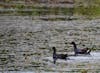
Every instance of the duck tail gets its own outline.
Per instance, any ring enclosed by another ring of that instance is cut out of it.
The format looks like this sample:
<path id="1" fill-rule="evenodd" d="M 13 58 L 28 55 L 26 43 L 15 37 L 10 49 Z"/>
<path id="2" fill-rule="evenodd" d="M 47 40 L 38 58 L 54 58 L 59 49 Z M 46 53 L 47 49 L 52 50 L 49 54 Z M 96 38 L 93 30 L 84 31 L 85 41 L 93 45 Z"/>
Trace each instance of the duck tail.
<path id="1" fill-rule="evenodd" d="M 91 51 L 91 49 L 88 49 L 87 52 L 89 55 Z"/>

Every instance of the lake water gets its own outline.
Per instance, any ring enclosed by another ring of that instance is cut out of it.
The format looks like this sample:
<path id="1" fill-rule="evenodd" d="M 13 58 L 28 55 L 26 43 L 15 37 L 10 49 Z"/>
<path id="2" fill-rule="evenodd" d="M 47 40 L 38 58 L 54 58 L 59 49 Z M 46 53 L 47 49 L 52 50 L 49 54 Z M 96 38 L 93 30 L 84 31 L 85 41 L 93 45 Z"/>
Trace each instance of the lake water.
<path id="1" fill-rule="evenodd" d="M 7 52 L 3 54 L 0 54 L 1 57 L 5 57 L 10 54 L 14 54 L 15 56 L 14 60 L 16 61 L 13 63 L 9 60 L 8 59 L 6 60 L 10 62 L 4 67 L 7 67 L 3 70 L 7 70 L 3 73 L 72 73 L 72 72 L 79 73 L 77 72 L 82 73 L 83 69 L 84 70 L 90 73 L 95 73 L 100 72 L 100 52 L 91 52 L 91 55 L 72 56 L 70 56 L 68 60 L 60 60 L 58 59 L 56 64 L 53 64 L 52 55 L 52 50 L 50 49 L 53 45 L 54 46 L 57 48 L 57 51 L 63 50 L 60 53 L 73 51 L 73 48 L 71 44 L 69 44 L 71 41 L 75 41 L 80 49 L 81 46 L 83 48 L 84 46 L 82 45 L 85 45 L 85 47 L 89 47 L 90 48 L 94 46 L 95 46 L 94 49 L 99 50 L 100 50 L 100 19 L 92 20 L 81 20 L 63 21 L 48 21 L 34 20 L 30 17 L 14 16 L 1 16 L 0 19 L 0 51 L 1 53 L 3 52 L 2 49 L 4 49 L 8 50 Z M 16 70 L 16 69 L 20 71 L 6 71 L 9 70 Z M 40 67 L 34 67 L 35 64 L 36 66 L 40 65 Z M 0 69 L 2 71 L 2 65 Z M 67 44 L 65 44 L 66 42 Z M 0 72 L 2 73 L 4 72 Z"/>
<path id="2" fill-rule="evenodd" d="M 56 64 L 50 63 L 49 61 L 48 65 L 51 69 L 51 71 L 6 71 L 3 73 L 61 73 L 59 72 L 66 73 L 70 73 L 71 71 L 71 70 L 75 69 L 75 70 L 79 70 L 80 68 L 84 70 L 84 69 L 87 70 L 88 69 L 89 70 L 90 69 L 91 70 L 95 68 L 95 70 L 98 70 L 98 73 L 99 73 L 100 69 L 99 71 L 100 67 L 99 68 L 100 64 L 100 52 L 91 52 L 91 55 L 87 55 L 73 56 L 69 56 L 69 59 L 67 60 L 62 60 L 58 59 L 57 62 L 58 64 L 59 62 L 60 66 Z M 53 62 L 51 61 L 53 61 L 52 57 L 47 57 L 43 59 Z M 65 65 L 67 64 L 67 66 L 62 67 L 61 63 L 62 64 L 66 64 Z M 74 73 L 81 73 L 77 71 L 76 72 L 74 71 Z M 74 65 L 79 65 L 77 67 Z M 91 72 L 92 71 L 88 72 L 91 73 Z M 0 73 L 2 73 L 1 71 Z M 74 66 L 71 66 L 72 65 Z M 51 66 L 53 67 L 50 67 Z M 58 66 L 60 67 L 57 67 Z"/>

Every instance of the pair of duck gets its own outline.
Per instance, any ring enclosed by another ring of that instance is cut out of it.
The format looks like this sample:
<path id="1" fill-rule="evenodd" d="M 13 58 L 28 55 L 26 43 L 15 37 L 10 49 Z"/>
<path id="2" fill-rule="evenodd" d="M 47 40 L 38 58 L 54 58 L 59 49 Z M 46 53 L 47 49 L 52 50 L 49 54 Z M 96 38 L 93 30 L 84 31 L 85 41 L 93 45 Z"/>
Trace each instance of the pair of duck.
<path id="1" fill-rule="evenodd" d="M 89 54 L 90 56 L 91 49 L 88 48 L 78 49 L 76 43 L 75 42 L 71 42 L 71 44 L 72 44 L 74 48 L 74 52 L 75 54 L 73 55 L 77 56 L 79 54 Z M 53 49 L 53 56 L 54 64 L 55 64 L 57 59 L 62 59 L 66 60 L 68 58 L 68 54 L 57 54 L 56 52 L 56 48 L 55 47 L 51 48 Z"/>

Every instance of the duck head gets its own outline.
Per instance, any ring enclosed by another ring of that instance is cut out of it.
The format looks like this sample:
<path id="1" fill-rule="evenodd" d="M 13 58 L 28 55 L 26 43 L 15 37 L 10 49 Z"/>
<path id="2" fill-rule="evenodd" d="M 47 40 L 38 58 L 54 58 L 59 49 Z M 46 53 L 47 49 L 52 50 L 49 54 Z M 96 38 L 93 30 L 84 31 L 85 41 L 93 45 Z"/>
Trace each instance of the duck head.
<path id="1" fill-rule="evenodd" d="M 69 44 L 75 44 L 75 42 L 73 41 Z"/>
<path id="2" fill-rule="evenodd" d="M 56 51 L 56 48 L 54 47 L 51 48 L 55 51 Z"/>

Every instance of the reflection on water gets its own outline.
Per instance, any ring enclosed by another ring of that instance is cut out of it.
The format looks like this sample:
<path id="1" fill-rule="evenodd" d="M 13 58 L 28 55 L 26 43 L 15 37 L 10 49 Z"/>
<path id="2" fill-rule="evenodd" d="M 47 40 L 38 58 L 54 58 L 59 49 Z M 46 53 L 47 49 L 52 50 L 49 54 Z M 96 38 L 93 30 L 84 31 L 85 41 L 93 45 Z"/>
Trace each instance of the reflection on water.
<path id="1" fill-rule="evenodd" d="M 100 46 L 100 19 L 92 20 L 82 20 L 64 21 L 49 21 L 33 20 L 29 17 L 15 16 L 1 16 L 0 19 L 0 49 L 0 56 L 3 57 L 1 60 L 3 63 L 0 62 L 0 69 L 1 73 L 3 73 L 2 70 L 6 71 L 8 72 L 4 72 L 6 73 L 47 73 L 62 73 L 70 71 L 69 73 L 73 73 L 72 72 L 77 70 L 84 69 L 86 70 L 89 69 L 88 71 L 91 73 L 93 73 L 94 72 L 90 72 L 90 70 L 99 70 L 100 73 L 100 62 L 99 64 L 100 57 L 100 53 L 98 52 L 91 52 L 91 55 L 77 56 L 71 56 L 70 55 L 69 60 L 57 60 L 57 64 L 53 64 L 52 55 L 52 50 L 48 49 L 51 48 L 49 47 L 56 46 L 58 51 L 61 50 L 62 50 L 61 54 L 63 52 L 65 52 L 66 48 L 69 52 L 72 48 L 70 44 L 68 44 L 68 43 L 74 40 L 75 40 L 78 45 L 78 47 L 83 47 L 81 48 L 85 47 L 81 45 L 87 44 L 84 46 L 89 48 L 93 47 L 90 45 L 95 45 L 97 46 L 92 49 L 97 50 L 95 49 L 99 50 Z M 14 56 L 14 58 L 9 59 L 10 55 Z M 10 72 L 7 71 L 7 70 L 10 70 Z M 7 64 L 5 63 L 3 62 L 7 62 Z M 93 71 L 96 73 L 98 72 Z M 8 54 L 9 56 L 9 57 L 7 56 Z M 4 69 L 2 68 L 3 66 L 4 68 Z M 75 72 L 78 73 L 78 72 L 79 71 Z M 67 43 L 66 45 L 64 44 Z M 6 50 L 1 50 L 4 49 Z M 1 65 L 2 63 L 2 67 Z M 15 62 L 12 62 L 13 61 Z M 13 70 L 15 71 L 12 71 Z"/>
<path id="2" fill-rule="evenodd" d="M 47 61 L 48 60 L 49 61 L 46 67 L 42 68 L 44 70 L 36 71 L 7 71 L 3 73 L 61 73 L 59 72 L 63 73 L 67 73 L 65 72 L 70 73 L 71 72 L 76 73 L 80 73 L 85 70 L 90 72 L 90 73 L 94 71 L 96 71 L 93 73 L 98 72 L 100 71 L 99 66 L 100 68 L 100 62 L 99 64 L 100 58 L 100 52 L 91 52 L 91 55 L 84 55 L 74 56 L 70 56 L 68 60 L 57 60 L 57 64 L 53 64 L 53 62 L 51 61 L 53 61 L 52 57 L 47 57 L 42 59 Z M 1 71 L 0 73 L 2 73 Z"/>
<path id="3" fill-rule="evenodd" d="M 69 59 L 67 60 L 62 60 L 58 59 L 56 65 L 55 64 L 56 69 L 53 69 L 54 67 L 51 69 L 53 70 L 62 71 L 66 71 L 64 72 L 71 71 L 69 72 L 75 71 L 77 73 L 76 71 L 80 72 L 80 70 L 88 70 L 90 73 L 93 72 L 95 73 L 95 70 L 99 72 L 100 72 L 100 61 L 99 63 L 100 59 L 100 52 L 91 52 L 91 55 L 85 55 L 73 56 L 69 56 Z M 48 61 L 53 61 L 52 57 L 46 57 L 45 59 L 50 60 Z M 58 66 L 60 67 L 57 67 Z"/>
<path id="4" fill-rule="evenodd" d="M 100 52 L 91 52 L 91 54 L 89 55 L 83 55 L 73 56 L 69 56 L 69 60 L 68 58 L 67 62 L 75 61 L 73 62 L 78 61 L 90 61 L 95 60 L 96 61 L 100 60 Z M 53 61 L 52 58 L 53 57 L 47 57 L 44 59 L 47 59 Z M 65 62 L 62 60 L 58 60 L 58 62 Z"/>
<path id="5" fill-rule="evenodd" d="M 97 60 L 95 61 L 100 60 L 100 52 L 91 52 L 91 55 L 85 55 L 81 56 L 83 55 L 79 56 L 73 56 L 69 58 L 75 61 L 75 60 L 78 61 L 76 60 L 80 61 L 79 60 L 83 61 L 87 61 L 88 59 L 88 61 Z"/>

